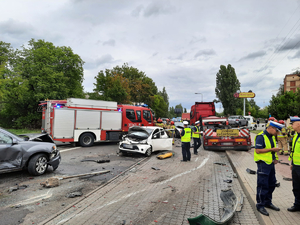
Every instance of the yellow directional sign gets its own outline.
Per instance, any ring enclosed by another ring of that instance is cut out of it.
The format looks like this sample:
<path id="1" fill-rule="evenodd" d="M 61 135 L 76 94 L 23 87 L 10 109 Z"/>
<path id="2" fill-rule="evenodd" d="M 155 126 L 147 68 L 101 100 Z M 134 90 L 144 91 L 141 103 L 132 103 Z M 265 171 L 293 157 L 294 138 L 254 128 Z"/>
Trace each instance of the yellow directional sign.
<path id="1" fill-rule="evenodd" d="M 254 98 L 255 97 L 255 93 L 251 92 L 243 92 L 239 93 L 238 99 L 239 98 Z"/>
<path id="2" fill-rule="evenodd" d="M 239 130 L 237 129 L 218 129 L 217 132 L 217 136 L 239 136 Z"/>

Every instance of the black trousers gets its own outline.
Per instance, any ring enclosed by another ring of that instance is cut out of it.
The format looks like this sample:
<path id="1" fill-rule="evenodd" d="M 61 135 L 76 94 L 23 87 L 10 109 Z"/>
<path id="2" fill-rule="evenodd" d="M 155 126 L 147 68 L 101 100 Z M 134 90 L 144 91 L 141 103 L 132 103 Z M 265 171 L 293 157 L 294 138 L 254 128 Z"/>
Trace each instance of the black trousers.
<path id="1" fill-rule="evenodd" d="M 182 142 L 182 149 L 183 161 L 190 161 L 191 156 L 190 149 L 190 142 Z"/>
<path id="2" fill-rule="evenodd" d="M 293 191 L 295 198 L 294 206 L 298 208 L 300 208 L 300 166 L 294 165 L 293 165 L 292 169 Z"/>
<path id="3" fill-rule="evenodd" d="M 201 138 L 193 138 L 194 142 L 194 153 L 197 153 L 197 149 L 201 146 Z"/>

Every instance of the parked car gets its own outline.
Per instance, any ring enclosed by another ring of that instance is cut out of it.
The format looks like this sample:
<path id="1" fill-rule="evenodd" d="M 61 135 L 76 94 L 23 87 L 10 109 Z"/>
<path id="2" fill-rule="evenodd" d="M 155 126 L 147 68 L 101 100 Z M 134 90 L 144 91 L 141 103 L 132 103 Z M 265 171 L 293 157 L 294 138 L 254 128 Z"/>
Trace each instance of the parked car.
<path id="1" fill-rule="evenodd" d="M 153 152 L 163 150 L 172 150 L 172 138 L 169 138 L 167 134 L 163 128 L 155 126 L 147 126 L 141 127 L 135 126 L 128 129 L 128 134 L 123 136 L 122 140 L 119 144 L 119 151 L 124 154 L 131 152 L 135 152 L 145 154 L 149 158 Z"/>
<path id="2" fill-rule="evenodd" d="M 240 115 L 233 115 L 235 116 L 230 116 L 228 117 L 228 121 L 229 125 L 233 127 L 236 126 L 248 126 L 248 120 L 244 117 Z"/>
<path id="3" fill-rule="evenodd" d="M 32 175 L 36 175 L 36 176 L 44 174 L 46 172 L 49 165 L 53 167 L 53 171 L 57 169 L 61 160 L 61 157 L 59 151 L 54 143 L 52 139 L 49 135 L 44 133 L 38 134 L 16 135 L 0 127 L 0 173 L 4 173 L 9 172 L 20 170 L 27 168 L 28 172 Z"/>

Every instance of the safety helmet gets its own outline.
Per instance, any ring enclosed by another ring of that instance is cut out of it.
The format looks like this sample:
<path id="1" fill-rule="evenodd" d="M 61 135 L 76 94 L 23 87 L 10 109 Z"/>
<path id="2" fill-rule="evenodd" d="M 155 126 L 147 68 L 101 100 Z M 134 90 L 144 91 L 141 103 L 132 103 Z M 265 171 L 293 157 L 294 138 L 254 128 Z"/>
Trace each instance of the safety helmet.
<path id="1" fill-rule="evenodd" d="M 166 121 L 170 121 L 171 120 L 167 118 Z"/>
<path id="2" fill-rule="evenodd" d="M 157 121 L 158 123 L 162 123 L 162 119 L 159 118 Z"/>
<path id="3" fill-rule="evenodd" d="M 171 121 L 171 125 L 174 125 L 174 121 Z"/>
<path id="4" fill-rule="evenodd" d="M 274 121 L 276 119 L 273 117 L 269 117 L 269 122 L 270 120 Z"/>
<path id="5" fill-rule="evenodd" d="M 273 121 L 278 123 L 278 121 L 279 120 L 275 119 Z"/>
<path id="6" fill-rule="evenodd" d="M 279 120 L 280 125 L 281 124 L 284 124 L 284 121 L 283 120 Z"/>

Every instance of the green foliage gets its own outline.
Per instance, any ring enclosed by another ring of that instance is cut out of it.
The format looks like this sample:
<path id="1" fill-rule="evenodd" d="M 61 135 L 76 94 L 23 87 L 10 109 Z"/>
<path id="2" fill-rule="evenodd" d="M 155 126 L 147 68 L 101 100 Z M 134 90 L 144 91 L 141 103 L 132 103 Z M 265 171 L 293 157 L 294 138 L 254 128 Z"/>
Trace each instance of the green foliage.
<path id="1" fill-rule="evenodd" d="M 240 83 L 236 75 L 235 70 L 229 63 L 228 66 L 221 65 L 219 71 L 216 75 L 216 85 L 215 92 L 217 97 L 222 104 L 224 109 L 224 113 L 225 115 L 230 114 L 237 114 L 236 111 L 241 105 L 241 99 L 238 99 L 234 97 L 234 93 L 240 89 Z"/>
<path id="2" fill-rule="evenodd" d="M 268 118 L 269 114 L 268 112 L 268 108 L 266 107 L 264 108 L 259 110 L 257 114 L 257 117 L 255 118 Z"/>
<path id="3" fill-rule="evenodd" d="M 46 99 L 64 99 L 70 97 L 80 98 L 83 97 L 83 89 L 82 85 L 83 77 L 83 62 L 79 56 L 73 53 L 70 47 L 55 47 L 52 43 L 41 40 L 36 41 L 33 39 L 28 42 L 28 47 L 23 46 L 21 50 L 13 50 L 9 49 L 8 57 L 4 75 L 0 78 L 0 86 L 2 93 L 2 99 L 4 103 L 0 115 L 0 122 L 3 126 L 10 127 L 23 127 L 36 128 L 40 126 L 41 122 L 41 113 L 36 111 L 40 101 Z"/>
<path id="4" fill-rule="evenodd" d="M 169 109 L 169 98 L 165 88 L 164 86 L 162 91 L 158 91 L 158 94 L 163 98 L 166 103 Z"/>
<path id="5" fill-rule="evenodd" d="M 243 115 L 243 110 L 240 108 L 239 107 L 236 111 L 236 115 Z"/>
<path id="6" fill-rule="evenodd" d="M 151 109 L 152 107 L 152 109 L 155 113 L 156 118 L 163 117 L 167 117 L 168 113 L 168 108 L 167 104 L 164 100 L 162 96 L 158 95 L 154 95 L 153 98 L 153 103 Z"/>
<path id="7" fill-rule="evenodd" d="M 289 117 L 289 116 L 300 115 L 300 90 L 299 87 L 295 93 L 292 91 L 286 92 L 283 94 L 279 94 L 276 96 L 273 95 L 271 100 L 270 101 L 270 105 L 268 106 L 268 110 L 270 114 L 274 117 L 278 119 L 285 119 Z"/>
<path id="8" fill-rule="evenodd" d="M 152 79 L 146 76 L 144 72 L 140 71 L 136 68 L 127 66 L 129 64 L 125 64 L 121 67 L 117 66 L 110 70 L 106 68 L 105 72 L 101 70 L 95 78 L 96 80 L 94 91 L 94 92 L 89 94 L 91 99 L 98 99 L 116 101 L 120 103 L 128 103 L 130 102 L 145 103 L 151 107 L 153 103 L 153 96 L 157 94 L 157 88 L 154 83 Z M 164 89 L 162 93 L 167 95 Z M 115 93 L 119 91 L 121 93 Z"/>

